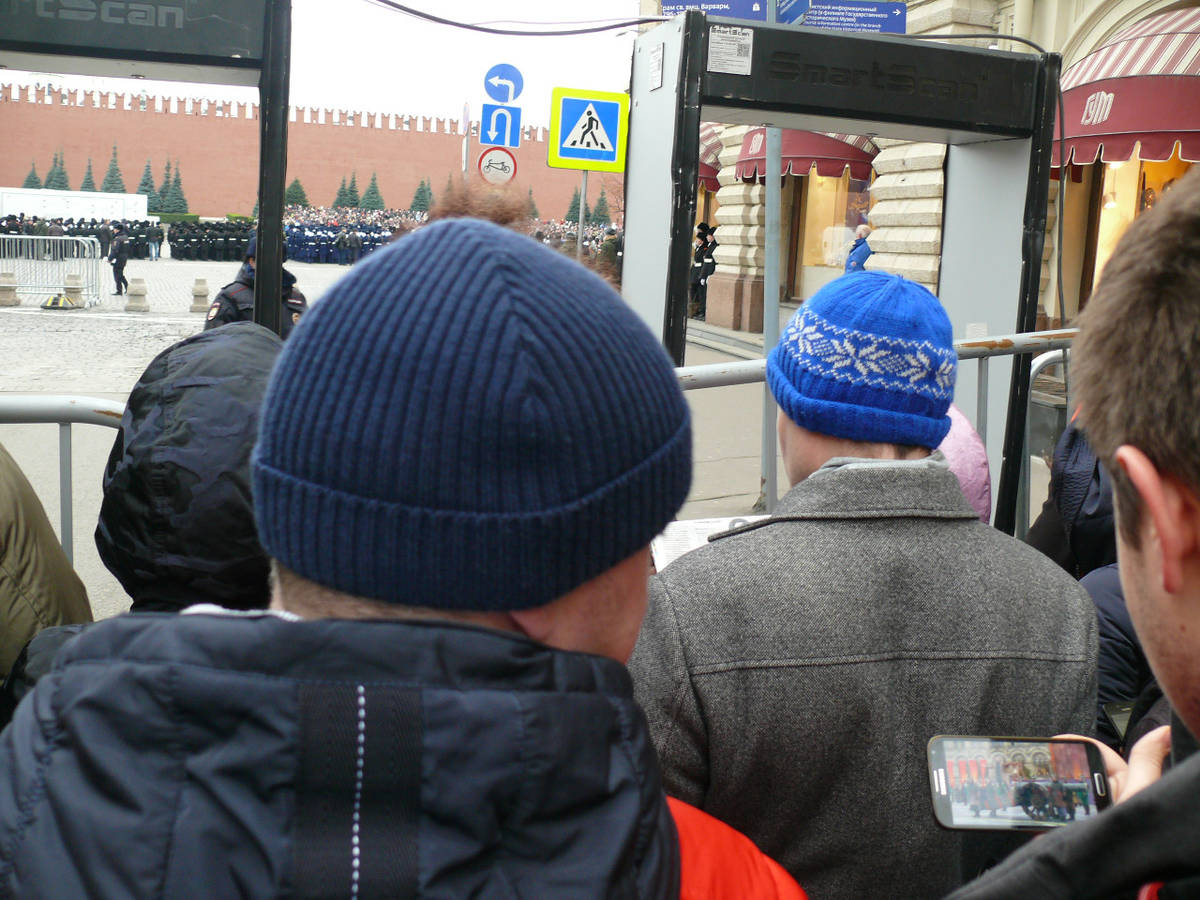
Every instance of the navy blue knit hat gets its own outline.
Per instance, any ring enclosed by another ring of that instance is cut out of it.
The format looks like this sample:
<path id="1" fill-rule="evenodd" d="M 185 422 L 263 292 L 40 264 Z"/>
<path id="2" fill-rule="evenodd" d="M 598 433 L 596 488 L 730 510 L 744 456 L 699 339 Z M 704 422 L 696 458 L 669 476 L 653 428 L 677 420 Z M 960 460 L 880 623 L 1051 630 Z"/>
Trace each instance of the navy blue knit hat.
<path id="1" fill-rule="evenodd" d="M 610 568 L 650 542 L 681 507 L 691 480 L 690 417 L 667 355 L 638 317 L 606 283 L 574 262 L 528 238 L 487 223 L 461 218 L 428 226 L 368 257 L 341 280 L 301 320 L 279 359 L 265 402 L 253 465 L 255 506 L 262 544 L 278 562 L 309 580 L 352 595 L 416 606 L 466 610 L 508 610 L 541 606 Z"/>
<path id="2" fill-rule="evenodd" d="M 800 307 L 768 358 L 767 381 L 777 402 L 791 421 L 812 432 L 858 441 L 937 447 L 951 427 L 947 412 L 953 397 L 957 363 L 950 322 L 938 299 L 924 287 L 898 276 L 873 271 L 852 273 L 828 284 Z"/>

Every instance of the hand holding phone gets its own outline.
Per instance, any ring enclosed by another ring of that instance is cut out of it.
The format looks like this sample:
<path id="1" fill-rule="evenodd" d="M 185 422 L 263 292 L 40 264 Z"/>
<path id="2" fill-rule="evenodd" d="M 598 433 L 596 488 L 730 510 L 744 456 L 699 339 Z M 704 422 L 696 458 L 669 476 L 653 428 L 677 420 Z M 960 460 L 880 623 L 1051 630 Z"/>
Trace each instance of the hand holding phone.
<path id="1" fill-rule="evenodd" d="M 1125 801 L 1142 789 L 1157 781 L 1162 775 L 1164 763 L 1171 749 L 1171 726 L 1164 725 L 1147 733 L 1130 749 L 1128 761 L 1109 748 L 1091 739 L 1084 739 L 1096 744 L 1100 750 L 1109 777 L 1110 799 L 1113 804 Z M 1077 736 L 1061 735 L 1062 738 L 1077 738 Z"/>
<path id="2" fill-rule="evenodd" d="M 928 744 L 929 771 L 934 811 L 938 822 L 946 828 L 962 829 L 1043 831 L 1093 816 L 1111 803 L 1108 775 L 1099 747 L 1084 739 L 1061 739 L 936 735 Z"/>

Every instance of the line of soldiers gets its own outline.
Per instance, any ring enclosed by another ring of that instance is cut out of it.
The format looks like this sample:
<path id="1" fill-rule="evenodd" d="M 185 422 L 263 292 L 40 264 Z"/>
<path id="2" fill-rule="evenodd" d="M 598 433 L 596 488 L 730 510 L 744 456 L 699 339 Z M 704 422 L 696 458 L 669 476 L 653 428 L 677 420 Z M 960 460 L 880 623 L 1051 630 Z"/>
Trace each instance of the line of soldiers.
<path id="1" fill-rule="evenodd" d="M 171 226 L 167 237 L 171 257 L 175 259 L 213 261 L 241 261 L 245 256 L 254 228 L 254 223 L 227 222 L 177 223 Z"/>
<path id="2" fill-rule="evenodd" d="M 359 225 L 350 227 L 332 224 L 293 224 L 285 226 L 285 239 L 289 258 L 298 262 L 352 264 L 387 243 L 392 237 L 392 229 L 377 225 Z"/>

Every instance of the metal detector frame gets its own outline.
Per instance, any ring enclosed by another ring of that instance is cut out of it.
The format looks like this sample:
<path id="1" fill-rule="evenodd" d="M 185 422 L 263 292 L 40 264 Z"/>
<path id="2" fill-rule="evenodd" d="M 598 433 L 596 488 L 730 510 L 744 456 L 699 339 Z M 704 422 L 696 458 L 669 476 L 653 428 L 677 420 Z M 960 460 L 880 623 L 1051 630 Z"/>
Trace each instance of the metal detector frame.
<path id="1" fill-rule="evenodd" d="M 1020 269 L 1015 332 L 1035 329 L 1045 231 L 1055 104 L 1061 60 L 1057 54 L 1022 54 L 888 36 L 845 33 L 753 23 L 689 11 L 639 36 L 635 43 L 626 178 L 626 248 L 623 273 L 625 297 L 661 339 L 678 366 L 683 362 L 692 227 L 696 212 L 700 124 L 702 120 L 797 129 L 876 135 L 955 145 L 1017 140 L 1029 142 L 1020 242 Z M 994 525 L 1013 533 L 1029 385 L 1030 356 L 1017 356 L 1012 369 Z M 749 75 L 711 70 L 709 39 L 713 28 L 741 29 L 750 34 Z M 962 239 L 943 234 L 943 246 Z M 673 139 L 663 140 L 666 127 L 673 127 Z M 948 159 L 948 182 L 955 163 Z"/>
<path id="2" fill-rule="evenodd" d="M 278 333 L 281 329 L 283 240 L 283 205 L 286 175 L 290 69 L 291 0 L 148 0 L 140 3 L 50 2 L 43 0 L 11 0 L 0 14 L 0 66 L 37 70 L 47 67 L 63 73 L 237 85 L 258 84 L 260 96 L 259 213 L 254 321 Z M 243 160 L 230 160 L 231 165 L 243 165 Z"/>

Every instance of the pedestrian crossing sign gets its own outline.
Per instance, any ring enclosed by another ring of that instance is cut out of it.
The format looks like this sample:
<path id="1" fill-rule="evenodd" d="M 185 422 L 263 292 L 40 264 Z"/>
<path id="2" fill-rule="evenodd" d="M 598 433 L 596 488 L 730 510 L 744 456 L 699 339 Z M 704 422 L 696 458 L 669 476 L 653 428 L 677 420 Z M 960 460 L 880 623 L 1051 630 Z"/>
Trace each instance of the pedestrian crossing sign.
<path id="1" fill-rule="evenodd" d="M 629 94 L 560 88 L 554 88 L 552 94 L 548 165 L 552 167 L 609 172 L 624 172 L 629 104 Z"/>

